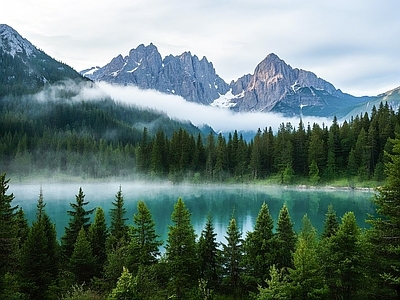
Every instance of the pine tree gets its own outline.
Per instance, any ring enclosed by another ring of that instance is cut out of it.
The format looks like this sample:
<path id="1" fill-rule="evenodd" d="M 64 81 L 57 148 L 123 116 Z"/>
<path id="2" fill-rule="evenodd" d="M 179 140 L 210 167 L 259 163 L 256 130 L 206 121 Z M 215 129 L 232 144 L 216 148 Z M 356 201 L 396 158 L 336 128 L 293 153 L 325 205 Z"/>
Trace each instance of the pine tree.
<path id="1" fill-rule="evenodd" d="M 107 299 L 112 300 L 136 300 L 140 299 L 138 296 L 136 289 L 137 289 L 137 282 L 136 277 L 135 277 L 130 273 L 128 269 L 124 267 L 122 273 L 117 282 L 117 286 L 114 288 Z"/>
<path id="2" fill-rule="evenodd" d="M 198 259 L 197 259 L 195 235 L 194 229 L 190 221 L 190 214 L 181 198 L 180 197 L 174 207 L 171 217 L 171 219 L 174 225 L 169 226 L 168 238 L 166 248 L 166 255 L 167 263 L 171 271 L 171 277 L 169 285 L 171 291 L 177 299 L 186 299 L 185 295 L 194 287 L 198 278 Z"/>
<path id="3" fill-rule="evenodd" d="M 70 268 L 71 272 L 75 275 L 76 280 L 78 284 L 89 283 L 95 272 L 95 260 L 92 253 L 91 245 L 87 238 L 86 230 L 82 227 L 80 231 L 79 231 L 69 263 Z"/>
<path id="4" fill-rule="evenodd" d="M 323 270 L 329 291 L 329 295 L 330 299 L 356 299 L 360 297 L 360 293 L 364 287 L 364 281 L 365 277 L 364 270 L 365 262 L 363 257 L 365 253 L 360 230 L 356 222 L 355 216 L 353 212 L 347 212 L 343 217 L 336 234 L 327 239 L 324 243 L 322 252 Z"/>
<path id="5" fill-rule="evenodd" d="M 276 257 L 276 264 L 279 269 L 284 268 L 292 268 L 293 264 L 292 255 L 295 250 L 296 239 L 296 235 L 293 229 L 293 224 L 290 217 L 289 212 L 286 205 L 284 204 L 279 213 L 277 224 L 276 235 L 275 234 L 277 246 Z"/>
<path id="6" fill-rule="evenodd" d="M 336 213 L 333 208 L 332 204 L 330 204 L 329 206 L 328 204 L 328 209 L 326 214 L 325 217 L 324 226 L 322 234 L 322 238 L 329 238 L 334 235 L 335 235 L 337 230 L 339 226 L 339 222 L 337 218 Z"/>
<path id="7" fill-rule="evenodd" d="M 381 279 L 380 284 L 381 290 L 386 285 L 394 290 L 398 298 L 400 298 L 400 217 L 398 212 L 400 211 L 400 140 L 399 137 L 391 141 L 393 145 L 393 153 L 385 153 L 388 159 L 385 165 L 385 172 L 387 176 L 387 183 L 383 186 L 377 189 L 377 194 L 374 199 L 376 207 L 377 217 L 370 217 L 369 222 L 372 226 L 369 234 L 375 256 L 378 260 L 374 267 L 375 272 L 378 272 Z"/>
<path id="8" fill-rule="evenodd" d="M 40 299 L 47 298 L 48 288 L 55 281 L 58 276 L 58 272 L 59 268 L 58 263 L 58 244 L 57 242 L 55 228 L 50 219 L 44 210 L 45 204 L 43 200 L 43 194 L 41 188 L 38 201 L 36 219 L 33 223 L 22 249 L 21 262 L 21 272 L 24 282 L 24 290 L 33 299 Z"/>
<path id="9" fill-rule="evenodd" d="M 210 291 L 211 290 L 215 290 L 218 286 L 219 282 L 220 262 L 219 244 L 216 240 L 217 235 L 214 231 L 211 214 L 210 213 L 207 217 L 205 228 L 203 230 L 199 239 L 198 245 L 200 273 L 201 278 L 205 281 L 205 288 Z"/>
<path id="10" fill-rule="evenodd" d="M 146 205 L 143 201 L 139 201 L 137 205 L 137 212 L 134 216 L 134 226 L 132 230 L 132 236 L 130 244 L 131 253 L 134 253 L 134 259 L 136 262 L 136 268 L 138 268 L 138 265 L 147 266 L 151 265 L 157 262 L 160 255 L 159 247 L 162 245 L 162 241 L 158 240 L 159 236 L 156 233 L 155 229 L 155 225 L 150 211 Z"/>
<path id="11" fill-rule="evenodd" d="M 227 289 L 228 293 L 231 293 L 235 295 L 240 295 L 240 289 L 242 273 L 242 269 L 241 265 L 243 256 L 243 245 L 242 234 L 236 224 L 236 219 L 232 217 L 228 226 L 225 238 L 227 242 L 226 244 L 222 244 L 223 248 L 222 256 L 223 262 L 224 276 L 224 280 L 223 284 Z"/>
<path id="12" fill-rule="evenodd" d="M 126 208 L 124 206 L 124 199 L 122 194 L 121 185 L 115 197 L 115 201 L 111 203 L 114 207 L 110 211 L 111 222 L 110 229 L 110 246 L 115 247 L 119 245 L 125 245 L 128 241 L 128 227 L 124 222 L 128 219 L 123 217 L 126 212 Z"/>
<path id="13" fill-rule="evenodd" d="M 274 262 L 274 257 L 276 249 L 273 230 L 274 222 L 269 212 L 268 205 L 264 202 L 262 205 L 256 220 L 256 223 L 253 232 L 248 232 L 244 245 L 244 251 L 245 253 L 243 263 L 245 269 L 247 280 L 255 288 L 259 285 L 263 285 L 269 273 L 270 268 Z"/>
<path id="14" fill-rule="evenodd" d="M 269 279 L 266 280 L 267 287 L 263 288 L 260 286 L 258 287 L 259 291 L 256 300 L 283 300 L 290 299 L 290 286 L 287 280 L 286 276 L 282 270 L 277 269 L 275 265 L 272 265 L 269 272 Z"/>
<path id="15" fill-rule="evenodd" d="M 9 187 L 9 180 L 10 179 L 6 180 L 6 174 L 2 173 L 0 176 L 0 294 L 1 292 L 1 281 L 4 275 L 8 272 L 14 272 L 16 264 L 17 258 L 16 256 L 18 252 L 18 244 L 16 221 L 16 212 L 15 212 L 18 208 L 18 206 L 12 206 L 12 202 L 14 199 L 14 194 L 7 194 Z"/>
<path id="16" fill-rule="evenodd" d="M 322 269 L 317 255 L 318 253 L 318 246 L 317 233 L 306 214 L 302 221 L 302 228 L 298 237 L 296 249 L 293 256 L 294 268 L 289 270 L 289 277 L 291 285 L 291 289 L 292 299 L 321 299 L 326 291 L 324 287 L 324 283 L 322 277 Z"/>
<path id="17" fill-rule="evenodd" d="M 100 277 L 102 272 L 103 266 L 107 259 L 106 248 L 106 243 L 108 236 L 108 232 L 103 209 L 101 207 L 97 207 L 95 215 L 94 222 L 90 225 L 88 233 L 88 239 L 91 245 L 92 252 L 95 260 L 95 271 L 94 276 Z"/>
<path id="18" fill-rule="evenodd" d="M 67 214 L 71 216 L 68 227 L 65 228 L 65 233 L 61 240 L 61 248 L 64 258 L 68 260 L 71 257 L 78 234 L 82 227 L 87 230 L 90 225 L 89 222 L 90 218 L 89 216 L 95 209 L 87 210 L 83 207 L 89 203 L 84 201 L 85 196 L 81 187 L 76 197 L 76 203 L 69 203 L 73 210 L 67 212 Z"/>

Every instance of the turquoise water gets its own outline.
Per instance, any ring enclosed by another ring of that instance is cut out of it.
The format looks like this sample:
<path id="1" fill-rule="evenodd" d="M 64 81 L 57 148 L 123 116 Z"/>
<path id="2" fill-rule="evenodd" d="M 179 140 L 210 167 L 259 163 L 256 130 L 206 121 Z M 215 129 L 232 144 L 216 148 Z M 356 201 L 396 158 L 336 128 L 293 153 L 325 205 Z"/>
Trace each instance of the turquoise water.
<path id="1" fill-rule="evenodd" d="M 85 200 L 90 202 L 85 208 L 90 209 L 100 206 L 105 210 L 107 222 L 109 218 L 109 210 L 120 185 L 121 186 L 127 212 L 128 224 L 133 224 L 133 215 L 137 210 L 137 202 L 142 199 L 149 208 L 155 221 L 157 232 L 165 242 L 167 238 L 168 228 L 171 224 L 171 214 L 177 199 L 181 197 L 191 213 L 191 220 L 197 234 L 201 232 L 205 225 L 207 213 L 211 212 L 218 241 L 225 241 L 224 237 L 230 219 L 233 213 L 245 238 L 245 233 L 252 230 L 258 213 L 263 202 L 267 203 L 272 217 L 276 220 L 283 203 L 287 204 L 296 232 L 300 229 L 302 217 L 308 215 L 314 227 L 321 233 L 328 205 L 332 204 L 339 218 L 347 211 L 354 211 L 359 226 L 364 227 L 369 226 L 364 222 L 368 214 L 374 214 L 374 206 L 371 202 L 373 192 L 352 190 L 317 189 L 291 189 L 282 187 L 234 185 L 175 185 L 167 183 L 123 182 L 48 184 L 19 184 L 13 185 L 11 181 L 9 192 L 14 194 L 15 198 L 14 203 L 23 208 L 30 223 L 35 219 L 36 207 L 40 187 L 42 187 L 46 211 L 56 225 L 57 234 L 59 238 L 64 234 L 64 228 L 68 225 L 69 217 L 66 212 L 71 209 L 70 203 L 75 201 L 75 196 L 81 186 L 85 195 Z"/>

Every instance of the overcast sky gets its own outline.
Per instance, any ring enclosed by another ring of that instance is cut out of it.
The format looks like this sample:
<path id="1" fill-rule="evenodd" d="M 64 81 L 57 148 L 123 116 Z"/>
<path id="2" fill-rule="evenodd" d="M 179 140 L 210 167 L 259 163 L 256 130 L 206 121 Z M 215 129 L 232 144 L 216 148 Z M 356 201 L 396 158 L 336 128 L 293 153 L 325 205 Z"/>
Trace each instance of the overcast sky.
<path id="1" fill-rule="evenodd" d="M 2 6 L 0 12 L 0 22 L 11 26 L 36 46 L 51 56 L 73 67 L 78 71 L 97 65 L 102 66 L 119 54 L 127 55 L 130 49 L 152 42 L 164 58 L 169 54 L 178 55 L 187 50 L 212 62 L 218 74 L 228 83 L 247 73 L 252 73 L 257 64 L 272 52 L 292 66 L 311 71 L 346 92 L 355 95 L 375 95 L 400 86 L 400 0 L 367 1 L 363 0 L 338 0 L 334 1 L 312 0 L 295 1 L 283 0 L 199 0 L 195 1 L 181 0 L 120 0 L 116 1 L 104 0 L 13 0 Z"/>

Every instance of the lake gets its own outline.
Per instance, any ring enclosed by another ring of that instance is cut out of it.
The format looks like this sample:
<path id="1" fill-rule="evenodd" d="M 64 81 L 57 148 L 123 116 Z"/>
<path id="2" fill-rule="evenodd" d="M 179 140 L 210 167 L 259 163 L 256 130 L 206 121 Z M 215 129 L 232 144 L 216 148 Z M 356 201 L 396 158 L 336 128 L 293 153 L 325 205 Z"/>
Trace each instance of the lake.
<path id="1" fill-rule="evenodd" d="M 46 211 L 56 225 L 58 239 L 64 234 L 64 228 L 68 225 L 69 217 L 66 212 L 71 209 L 69 204 L 75 201 L 75 196 L 81 186 L 89 204 L 84 208 L 89 209 L 101 206 L 104 210 L 108 222 L 111 202 L 115 200 L 115 195 L 121 185 L 126 210 L 127 224 L 133 224 L 133 215 L 137 210 L 137 202 L 142 199 L 151 211 L 155 222 L 157 232 L 165 242 L 168 234 L 168 225 L 172 225 L 171 216 L 175 202 L 181 197 L 191 213 L 191 221 L 198 236 L 205 226 L 207 213 L 211 212 L 218 241 L 225 241 L 226 229 L 233 213 L 245 238 L 245 233 L 252 230 L 259 211 L 263 202 L 267 203 L 272 217 L 276 220 L 283 203 L 287 205 L 295 230 L 299 232 L 302 217 L 307 213 L 313 225 L 321 233 L 328 205 L 332 204 L 339 218 L 347 211 L 354 211 L 359 226 L 368 227 L 365 221 L 367 214 L 374 214 L 374 206 L 371 200 L 374 193 L 370 191 L 328 189 L 298 189 L 276 186 L 242 185 L 176 185 L 168 183 L 128 182 L 74 183 L 42 184 L 14 184 L 10 181 L 9 193 L 14 193 L 15 198 L 13 203 L 23 208 L 30 224 L 35 218 L 36 208 L 40 187 L 42 187 Z"/>

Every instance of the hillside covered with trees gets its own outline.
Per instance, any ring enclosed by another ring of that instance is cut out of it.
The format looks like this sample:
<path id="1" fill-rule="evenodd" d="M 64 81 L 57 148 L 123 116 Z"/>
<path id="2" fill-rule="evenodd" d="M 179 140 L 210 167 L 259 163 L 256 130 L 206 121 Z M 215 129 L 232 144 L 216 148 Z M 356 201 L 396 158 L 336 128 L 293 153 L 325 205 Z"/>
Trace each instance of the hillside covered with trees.
<path id="1" fill-rule="evenodd" d="M 205 181 L 238 182 L 271 179 L 276 183 L 293 183 L 314 184 L 330 182 L 339 179 L 350 185 L 370 180 L 381 183 L 385 178 L 383 171 L 384 151 L 390 151 L 391 146 L 387 138 L 394 138 L 400 127 L 400 114 L 384 103 L 372 108 L 372 112 L 357 116 L 340 123 L 334 118 L 331 124 L 305 124 L 300 120 L 299 124 L 283 123 L 276 129 L 267 126 L 264 130 L 259 129 L 251 140 L 247 141 L 236 131 L 225 136 L 211 131 L 204 133 L 190 123 L 178 122 L 159 112 L 141 109 L 116 102 L 108 98 L 92 101 L 72 100 L 73 92 L 60 89 L 57 100 L 41 101 L 29 96 L 6 96 L 0 103 L 0 126 L 1 130 L 0 151 L 0 169 L 17 178 L 60 174 L 90 178 L 104 178 L 113 176 L 159 178 L 167 179 L 177 182 L 185 180 L 194 182 Z"/>

